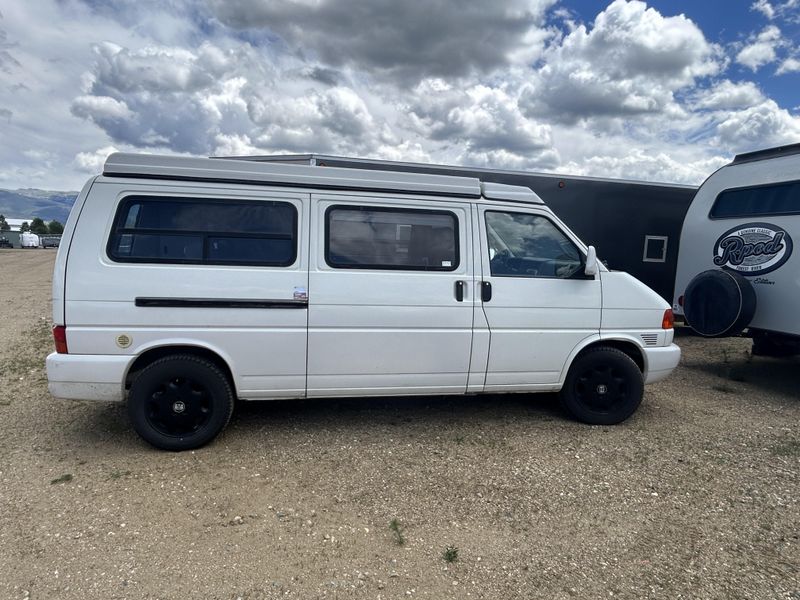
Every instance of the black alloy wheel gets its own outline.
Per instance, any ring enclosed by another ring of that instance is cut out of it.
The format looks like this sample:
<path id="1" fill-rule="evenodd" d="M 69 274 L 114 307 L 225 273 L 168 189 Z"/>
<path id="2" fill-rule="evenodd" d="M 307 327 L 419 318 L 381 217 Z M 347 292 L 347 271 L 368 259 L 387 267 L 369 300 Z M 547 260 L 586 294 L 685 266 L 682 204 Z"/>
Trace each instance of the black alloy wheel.
<path id="1" fill-rule="evenodd" d="M 146 418 L 151 427 L 165 436 L 184 437 L 195 433 L 207 424 L 211 415 L 211 400 L 209 391 L 202 383 L 190 378 L 181 377 L 167 378 L 157 386 L 150 395 L 147 401 Z"/>
<path id="2" fill-rule="evenodd" d="M 627 355 L 621 351 L 610 347 L 596 347 L 588 350 L 577 357 L 570 369 L 560 395 L 565 408 L 578 420 L 590 424 L 610 425 L 622 422 L 633 414 L 641 402 L 643 394 L 643 376 L 635 362 Z"/>
<path id="3" fill-rule="evenodd" d="M 228 378 L 214 363 L 194 355 L 173 355 L 157 360 L 146 367 L 138 374 L 131 387 L 128 403 L 129 414 L 134 428 L 141 437 L 158 448 L 176 451 L 196 448 L 210 441 L 228 424 L 234 405 L 234 394 Z"/>

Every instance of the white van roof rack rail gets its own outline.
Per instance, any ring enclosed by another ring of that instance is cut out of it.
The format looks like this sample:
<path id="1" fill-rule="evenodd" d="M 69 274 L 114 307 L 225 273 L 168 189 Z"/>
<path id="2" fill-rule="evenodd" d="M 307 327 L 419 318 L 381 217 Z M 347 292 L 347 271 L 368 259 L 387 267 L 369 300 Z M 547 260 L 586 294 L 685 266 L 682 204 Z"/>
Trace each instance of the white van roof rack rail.
<path id="1" fill-rule="evenodd" d="M 792 144 L 739 154 L 737 154 L 731 164 L 736 164 L 790 155 L 800 154 L 800 143 Z"/>
<path id="2" fill-rule="evenodd" d="M 274 185 L 294 187 L 375 191 L 388 191 L 415 194 L 443 195 L 476 198 L 481 197 L 481 182 L 475 178 L 412 173 L 359 170 L 340 168 L 321 168 L 281 163 L 267 163 L 239 160 L 218 160 L 203 158 L 124 153 L 113 153 L 105 161 L 103 176 L 118 177 L 241 183 L 259 185 Z"/>
<path id="3" fill-rule="evenodd" d="M 102 175 L 112 177 L 141 178 L 169 180 L 227 182 L 254 185 L 269 185 L 337 190 L 351 190 L 465 197 L 542 204 L 542 200 L 527 187 L 482 182 L 474 177 L 407 172 L 329 167 L 323 168 L 279 162 L 261 162 L 244 159 L 218 159 L 126 153 L 113 153 L 106 160 Z"/>

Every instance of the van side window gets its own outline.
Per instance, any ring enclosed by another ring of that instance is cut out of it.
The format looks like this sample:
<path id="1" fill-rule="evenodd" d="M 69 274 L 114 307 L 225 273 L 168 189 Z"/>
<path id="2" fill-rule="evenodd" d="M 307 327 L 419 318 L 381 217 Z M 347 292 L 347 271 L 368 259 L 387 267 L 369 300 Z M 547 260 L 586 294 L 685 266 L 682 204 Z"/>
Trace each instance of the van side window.
<path id="1" fill-rule="evenodd" d="M 427 271 L 452 271 L 459 267 L 458 220 L 455 214 L 447 211 L 370 207 L 332 206 L 326 212 L 326 228 L 325 251 L 327 264 L 335 268 L 420 270 Z"/>
<path id="2" fill-rule="evenodd" d="M 297 241 L 297 209 L 288 202 L 231 200 L 203 198 L 131 196 L 124 199 L 119 206 L 107 248 L 108 256 L 118 262 L 132 262 L 237 265 L 288 266 L 295 262 Z"/>
<path id="3" fill-rule="evenodd" d="M 722 191 L 717 197 L 710 211 L 710 217 L 717 219 L 758 216 L 800 214 L 800 181 L 745 188 L 733 189 Z"/>
<path id="4" fill-rule="evenodd" d="M 581 271 L 582 259 L 578 248 L 546 217 L 526 213 L 486 211 L 485 215 L 491 271 L 492 276 L 507 277 L 552 278 L 568 278 Z"/>

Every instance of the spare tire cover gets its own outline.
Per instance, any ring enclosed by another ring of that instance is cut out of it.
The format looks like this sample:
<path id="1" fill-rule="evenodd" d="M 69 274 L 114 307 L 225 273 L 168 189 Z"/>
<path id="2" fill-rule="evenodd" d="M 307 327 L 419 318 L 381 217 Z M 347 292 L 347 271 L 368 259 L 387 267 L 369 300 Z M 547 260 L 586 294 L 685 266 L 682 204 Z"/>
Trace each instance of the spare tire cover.
<path id="1" fill-rule="evenodd" d="M 749 325 L 755 312 L 757 303 L 755 290 L 749 280 L 738 273 L 729 270 L 711 269 L 698 274 L 687 286 L 684 296 L 684 314 L 686 321 L 692 329 L 701 335 L 709 337 L 720 337 L 738 335 Z"/>

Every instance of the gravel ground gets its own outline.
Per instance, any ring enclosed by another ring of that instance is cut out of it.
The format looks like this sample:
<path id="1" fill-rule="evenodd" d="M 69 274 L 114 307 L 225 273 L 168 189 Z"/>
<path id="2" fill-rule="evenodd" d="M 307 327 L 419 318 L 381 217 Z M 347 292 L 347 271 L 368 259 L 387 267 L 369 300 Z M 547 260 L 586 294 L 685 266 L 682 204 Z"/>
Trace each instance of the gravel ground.
<path id="1" fill-rule="evenodd" d="M 43 362 L 50 349 L 50 282 L 54 251 L 0 251 L 0 507 L 0 598 L 215 598 L 226 599 L 307 598 L 800 598 L 800 434 L 799 361 L 750 357 L 748 340 L 706 341 L 678 332 L 685 358 L 667 381 L 648 387 L 642 407 L 627 423 L 613 427 L 588 427 L 566 419 L 553 395 L 275 402 L 241 405 L 225 433 L 207 448 L 179 454 L 159 452 L 142 443 L 128 425 L 123 406 L 53 400 L 47 391 Z"/>

